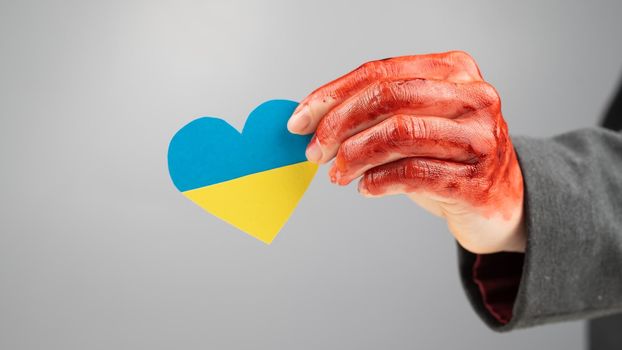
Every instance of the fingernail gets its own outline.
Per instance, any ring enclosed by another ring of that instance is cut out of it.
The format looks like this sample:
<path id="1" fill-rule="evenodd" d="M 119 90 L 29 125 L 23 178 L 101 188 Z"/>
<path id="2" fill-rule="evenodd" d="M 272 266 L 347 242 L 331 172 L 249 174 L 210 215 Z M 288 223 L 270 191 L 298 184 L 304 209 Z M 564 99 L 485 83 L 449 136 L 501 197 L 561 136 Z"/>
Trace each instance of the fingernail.
<path id="1" fill-rule="evenodd" d="M 303 106 L 298 108 L 290 118 L 287 126 L 290 132 L 303 132 L 307 127 L 310 124 L 311 120 L 310 116 L 308 112 L 308 105 Z"/>
<path id="2" fill-rule="evenodd" d="M 329 171 L 330 181 L 334 184 L 335 184 L 339 181 L 340 177 L 340 175 L 337 169 L 336 169 L 334 165 Z"/>
<path id="3" fill-rule="evenodd" d="M 312 162 L 317 163 L 321 160 L 323 154 L 318 141 L 315 138 L 310 145 L 307 147 L 306 152 L 306 156 L 308 160 Z"/>
<path id="4" fill-rule="evenodd" d="M 333 165 L 333 167 L 329 170 L 329 174 L 331 182 L 338 185 L 343 186 L 350 184 L 350 180 L 345 177 L 343 172 L 335 165 Z"/>

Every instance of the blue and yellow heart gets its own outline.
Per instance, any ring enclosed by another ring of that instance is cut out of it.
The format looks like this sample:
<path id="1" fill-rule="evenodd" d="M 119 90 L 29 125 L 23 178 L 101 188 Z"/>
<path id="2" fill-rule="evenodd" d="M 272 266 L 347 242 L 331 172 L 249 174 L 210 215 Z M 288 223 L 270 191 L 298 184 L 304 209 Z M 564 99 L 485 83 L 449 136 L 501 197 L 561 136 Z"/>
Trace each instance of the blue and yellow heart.
<path id="1" fill-rule="evenodd" d="M 222 119 L 207 117 L 195 119 L 177 132 L 171 140 L 168 151 L 168 168 L 173 183 L 187 198 L 205 210 L 267 244 L 271 243 L 293 212 L 298 202 L 306 190 L 317 170 L 317 165 L 306 161 L 305 148 L 311 137 L 291 134 L 286 129 L 287 121 L 296 107 L 296 102 L 284 100 L 272 100 L 264 103 L 251 112 L 241 133 Z"/>

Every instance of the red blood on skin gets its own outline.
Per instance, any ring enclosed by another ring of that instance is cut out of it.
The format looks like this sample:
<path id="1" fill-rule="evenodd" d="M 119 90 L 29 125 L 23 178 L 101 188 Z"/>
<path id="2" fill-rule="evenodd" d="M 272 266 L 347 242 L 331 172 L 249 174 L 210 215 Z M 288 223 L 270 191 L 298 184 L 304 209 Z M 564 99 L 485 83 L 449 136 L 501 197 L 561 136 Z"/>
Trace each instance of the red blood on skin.
<path id="1" fill-rule="evenodd" d="M 439 158 L 431 159 L 407 158 L 394 162 L 378 166 L 367 171 L 363 177 L 361 186 L 370 194 L 376 196 L 385 194 L 399 186 L 402 193 L 432 193 L 439 196 L 465 202 L 478 209 L 483 216 L 489 217 L 499 212 L 506 220 L 510 218 L 514 209 L 523 197 L 523 181 L 518 162 L 507 133 L 507 127 L 503 121 L 500 132 L 496 141 L 496 147 L 487 154 L 478 158 L 475 164 L 450 163 L 455 166 L 446 172 L 439 172 L 434 170 L 439 163 L 451 164 Z"/>
<path id="2" fill-rule="evenodd" d="M 361 89 L 377 80 L 389 78 L 398 79 L 414 79 L 418 78 L 438 80 L 444 80 L 452 82 L 481 81 L 481 74 L 476 64 L 467 53 L 460 51 L 454 51 L 445 53 L 387 58 L 383 60 L 368 62 L 360 66 L 351 72 L 314 90 L 308 97 L 301 102 L 301 106 L 307 106 L 312 103 L 330 98 L 340 102 L 342 98 L 351 96 Z"/>
<path id="3" fill-rule="evenodd" d="M 326 110 L 323 116 L 313 116 L 321 119 L 311 143 L 320 142 L 324 156 L 322 162 L 328 161 L 337 152 L 337 157 L 330 174 L 332 181 L 343 185 L 362 175 L 361 190 L 372 195 L 381 195 L 389 193 L 428 193 L 464 203 L 478 209 L 485 216 L 501 213 L 502 217 L 509 218 L 523 196 L 523 183 L 519 165 L 501 111 L 500 99 L 494 88 L 483 81 L 478 67 L 470 56 L 461 51 L 439 54 L 399 57 L 365 64 L 354 71 L 316 90 L 302 102 L 302 106 L 310 106 L 310 110 Z M 434 117 L 447 119 L 458 124 L 450 127 L 418 128 L 406 125 L 371 131 L 398 115 L 420 118 Z M 313 108 L 313 104 L 323 105 L 321 109 Z"/>
<path id="4" fill-rule="evenodd" d="M 397 82 L 388 80 L 377 82 L 361 90 L 326 113 L 318 125 L 313 140 L 318 142 L 331 153 L 337 145 L 347 138 L 358 132 L 381 122 L 389 117 L 397 114 L 444 117 L 454 119 L 474 111 L 484 108 L 495 102 L 488 94 L 491 87 L 486 83 L 477 81 L 462 84 L 418 78 L 410 80 L 401 80 Z"/>
<path id="5" fill-rule="evenodd" d="M 363 131 L 347 139 L 340 147 L 333 167 L 330 172 L 333 182 L 345 185 L 371 167 L 406 157 L 426 157 L 440 159 L 468 164 L 474 164 L 484 153 L 482 145 L 477 147 L 483 150 L 477 151 L 471 140 L 480 134 L 468 125 L 444 118 L 430 117 L 421 117 L 406 115 L 394 116 L 371 128 Z"/>

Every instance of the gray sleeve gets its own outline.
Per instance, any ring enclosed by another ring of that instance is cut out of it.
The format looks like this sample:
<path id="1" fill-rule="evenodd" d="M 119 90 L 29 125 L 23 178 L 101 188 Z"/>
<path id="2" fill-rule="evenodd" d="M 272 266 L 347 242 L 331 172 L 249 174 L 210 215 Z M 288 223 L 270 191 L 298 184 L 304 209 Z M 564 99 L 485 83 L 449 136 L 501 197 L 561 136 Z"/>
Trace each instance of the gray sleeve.
<path id="1" fill-rule="evenodd" d="M 553 322 L 598 316 L 622 312 L 622 134 L 595 128 L 568 133 L 549 139 L 518 137 L 513 138 L 525 182 L 525 217 L 528 238 L 526 252 L 522 257 L 522 270 L 518 274 L 514 303 L 511 307 L 512 317 L 506 324 L 499 323 L 482 303 L 482 290 L 473 283 L 473 266 L 476 256 L 459 247 L 460 273 L 465 290 L 474 308 L 484 321 L 495 330 L 503 331 Z M 503 259 L 492 260 L 498 270 L 504 270 Z M 504 278 L 498 274 L 492 278 Z"/>

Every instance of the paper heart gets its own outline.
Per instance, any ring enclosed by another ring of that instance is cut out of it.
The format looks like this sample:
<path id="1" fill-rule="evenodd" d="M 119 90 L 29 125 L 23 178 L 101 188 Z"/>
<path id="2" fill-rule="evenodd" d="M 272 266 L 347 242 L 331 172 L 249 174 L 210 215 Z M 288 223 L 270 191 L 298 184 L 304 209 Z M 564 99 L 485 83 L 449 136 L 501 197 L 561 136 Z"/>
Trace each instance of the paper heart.
<path id="1" fill-rule="evenodd" d="M 311 137 L 291 134 L 287 131 L 286 124 L 296 106 L 296 102 L 284 100 L 273 100 L 263 103 L 251 112 L 241 133 L 223 120 L 212 117 L 201 117 L 186 125 L 175 134 L 170 143 L 168 151 L 168 165 L 171 178 L 178 190 L 203 209 L 267 244 L 271 243 L 292 213 L 317 171 L 317 165 L 306 161 L 305 148 Z"/>

